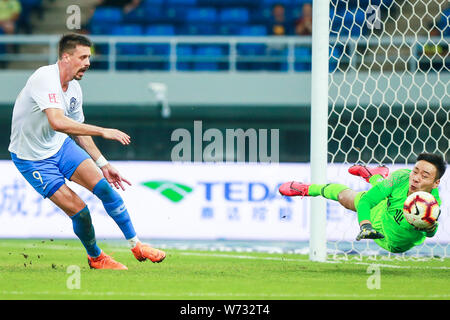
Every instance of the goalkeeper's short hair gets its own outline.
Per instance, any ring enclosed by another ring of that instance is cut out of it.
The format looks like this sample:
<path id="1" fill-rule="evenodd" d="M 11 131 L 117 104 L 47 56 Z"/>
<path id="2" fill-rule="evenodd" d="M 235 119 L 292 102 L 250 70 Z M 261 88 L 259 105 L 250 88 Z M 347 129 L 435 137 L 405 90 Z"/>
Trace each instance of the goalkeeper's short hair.
<path id="1" fill-rule="evenodd" d="M 422 153 L 417 157 L 417 161 L 423 160 L 428 162 L 434 165 L 437 169 L 436 180 L 440 179 L 444 174 L 446 169 L 446 163 L 444 159 L 441 154 L 426 153 Z"/>

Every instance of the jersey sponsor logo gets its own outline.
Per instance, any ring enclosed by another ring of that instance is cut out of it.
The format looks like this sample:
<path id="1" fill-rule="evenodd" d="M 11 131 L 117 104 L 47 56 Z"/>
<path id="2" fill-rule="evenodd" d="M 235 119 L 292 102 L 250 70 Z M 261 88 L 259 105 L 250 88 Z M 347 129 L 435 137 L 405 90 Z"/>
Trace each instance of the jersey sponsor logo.
<path id="1" fill-rule="evenodd" d="M 72 97 L 70 100 L 70 102 L 69 111 L 72 112 L 76 109 L 77 103 L 77 101 L 75 97 Z"/>
<path id="2" fill-rule="evenodd" d="M 56 93 L 50 93 L 48 94 L 50 103 L 58 103 L 57 98 L 57 97 Z"/>

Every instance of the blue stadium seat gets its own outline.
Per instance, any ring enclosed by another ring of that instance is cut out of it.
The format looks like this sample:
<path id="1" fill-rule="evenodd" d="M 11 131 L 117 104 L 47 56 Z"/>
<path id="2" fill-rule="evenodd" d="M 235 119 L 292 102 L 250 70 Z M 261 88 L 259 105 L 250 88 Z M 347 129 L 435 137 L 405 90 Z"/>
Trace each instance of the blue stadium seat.
<path id="1" fill-rule="evenodd" d="M 144 21 L 140 22 L 143 24 L 161 24 L 172 23 L 175 17 L 175 13 L 171 12 L 168 8 L 164 6 L 160 6 L 156 5 L 152 6 L 141 5 L 137 10 L 141 11 L 144 16 Z M 169 14 L 173 15 L 169 17 Z"/>
<path id="2" fill-rule="evenodd" d="M 178 29 L 177 34 L 182 35 L 216 35 L 219 33 L 217 25 L 212 24 L 198 23 L 188 23 L 181 25 Z"/>
<path id="3" fill-rule="evenodd" d="M 143 34 L 143 30 L 141 26 L 137 25 L 116 25 L 111 30 L 111 35 L 120 36 L 139 36 Z M 143 48 L 144 48 L 142 44 L 131 44 L 133 43 L 128 44 L 118 43 L 117 46 L 117 53 L 120 54 L 130 55 L 143 54 Z"/>
<path id="4" fill-rule="evenodd" d="M 271 7 L 261 6 L 257 8 L 249 11 L 249 20 L 251 24 L 267 24 L 269 20 L 270 22 L 271 16 L 271 11 L 272 11 Z"/>
<path id="5" fill-rule="evenodd" d="M 92 34 L 97 35 L 101 34 L 106 35 L 111 34 L 112 30 L 111 25 L 118 26 L 122 23 L 123 17 L 122 12 L 119 8 L 105 7 L 101 7 L 96 9 L 89 23 L 88 28 Z"/>
<path id="6" fill-rule="evenodd" d="M 111 35 L 116 36 L 141 36 L 143 33 L 143 28 L 139 25 L 117 25 L 111 28 Z M 118 43 L 116 46 L 117 54 L 120 55 L 131 56 L 144 54 L 144 45 L 140 44 L 128 43 Z M 142 63 L 133 61 L 120 61 L 120 60 L 116 62 L 116 66 L 117 70 L 131 70 L 142 69 L 143 65 Z"/>
<path id="7" fill-rule="evenodd" d="M 275 4 L 281 4 L 285 6 L 289 6 L 289 5 L 293 4 L 294 0 L 264 0 L 262 1 L 263 5 L 267 6 L 271 6 Z"/>
<path id="8" fill-rule="evenodd" d="M 169 63 L 170 57 L 170 44 L 160 43 L 154 43 L 150 44 L 146 44 L 144 48 L 144 54 L 149 57 L 156 59 L 155 61 L 144 62 L 144 66 L 146 70 L 169 70 L 170 62 Z"/>
<path id="9" fill-rule="evenodd" d="M 261 0 L 197 0 L 197 6 L 202 7 L 206 7 L 225 8 L 240 7 L 257 8 L 260 4 Z"/>
<path id="10" fill-rule="evenodd" d="M 266 54 L 266 44 L 260 43 L 243 43 L 237 45 L 236 49 L 238 57 L 237 60 L 237 64 L 236 69 L 243 71 L 250 71 L 265 70 L 265 62 L 257 61 L 257 58 L 263 58 Z"/>
<path id="11" fill-rule="evenodd" d="M 157 25 L 150 25 L 146 27 L 144 33 L 145 35 L 160 36 L 170 36 L 175 35 L 175 28 L 173 25 L 167 24 L 159 24 Z"/>
<path id="12" fill-rule="evenodd" d="M 194 55 L 194 49 L 193 45 L 189 44 L 178 44 L 176 48 L 177 62 L 177 63 L 176 67 L 178 71 L 189 71 L 193 70 L 193 62 L 188 59 L 192 58 Z"/>
<path id="13" fill-rule="evenodd" d="M 215 23 L 217 20 L 217 10 L 214 8 L 191 8 L 187 10 L 187 14 L 186 19 L 189 22 L 198 22 L 211 23 Z"/>
<path id="14" fill-rule="evenodd" d="M 145 24 L 150 22 L 149 19 L 149 13 L 150 15 L 153 11 L 154 12 L 156 16 L 161 14 L 160 9 L 159 7 L 149 9 L 145 7 L 139 7 L 134 10 L 133 10 L 128 13 L 123 15 L 123 23 L 130 24 Z"/>
<path id="15" fill-rule="evenodd" d="M 167 4 L 169 5 L 173 5 L 190 6 L 195 6 L 197 4 L 197 0 L 166 0 Z"/>
<path id="16" fill-rule="evenodd" d="M 166 8 L 166 11 L 165 16 L 168 20 L 168 22 L 175 24 L 181 24 L 185 22 L 186 22 L 187 10 L 187 9 L 183 7 L 171 6 L 170 6 Z"/>
<path id="17" fill-rule="evenodd" d="M 145 47 L 145 54 L 151 55 L 162 56 L 169 56 L 170 52 L 170 44 L 160 43 L 156 43 L 152 44 L 147 44 Z"/>
<path id="18" fill-rule="evenodd" d="M 177 56 L 190 56 L 194 54 L 194 49 L 193 45 L 189 44 L 178 44 L 176 48 L 176 52 Z"/>
<path id="19" fill-rule="evenodd" d="M 95 11 L 91 19 L 91 23 L 94 24 L 99 23 L 103 23 L 120 24 L 122 21 L 123 17 L 121 9 L 112 7 L 100 7 L 95 10 Z"/>
<path id="20" fill-rule="evenodd" d="M 196 55 L 205 56 L 223 56 L 225 51 L 224 47 L 219 45 L 201 45 L 203 46 L 198 46 L 195 51 Z"/>
<path id="21" fill-rule="evenodd" d="M 89 27 L 90 33 L 93 35 L 109 35 L 111 32 L 111 27 L 109 24 L 105 23 L 98 23 L 94 24 L 91 24 Z"/>
<path id="22" fill-rule="evenodd" d="M 142 6 L 148 7 L 161 6 L 165 4 L 166 0 L 142 0 L 141 5 Z"/>
<path id="23" fill-rule="evenodd" d="M 216 45 L 204 45 L 196 47 L 195 52 L 196 57 L 203 57 L 206 59 L 203 61 L 198 61 L 194 62 L 194 70 L 199 71 L 216 71 L 223 70 L 228 68 L 228 62 L 214 61 L 215 59 L 219 59 L 227 56 L 227 50 L 224 46 Z"/>
<path id="24" fill-rule="evenodd" d="M 263 43 L 256 43 L 250 44 L 246 43 L 244 44 L 238 44 L 237 47 L 237 54 L 239 55 L 246 56 L 250 56 L 265 55 L 266 53 L 266 45 Z"/>
<path id="25" fill-rule="evenodd" d="M 142 26 L 138 25 L 133 25 L 124 24 L 122 25 L 117 25 L 112 27 L 111 30 L 111 35 L 123 35 L 132 36 L 141 35 L 143 34 L 143 30 Z"/>
<path id="26" fill-rule="evenodd" d="M 229 64 L 227 59 L 222 59 L 228 56 L 228 45 L 213 44 L 209 45 L 178 44 L 176 50 L 177 58 L 177 70 L 182 71 L 217 71 L 229 69 Z"/>
<path id="27" fill-rule="evenodd" d="M 294 66 L 295 71 L 311 71 L 311 54 L 312 56 L 311 48 L 309 47 L 296 46 L 294 50 L 295 61 Z"/>
<path id="28" fill-rule="evenodd" d="M 219 19 L 221 23 L 237 23 L 244 24 L 248 22 L 249 20 L 249 13 L 247 9 L 245 8 L 227 8 L 221 10 L 219 15 Z"/>
<path id="29" fill-rule="evenodd" d="M 267 34 L 267 27 L 263 25 L 246 25 L 248 26 L 244 26 L 240 27 L 239 31 L 239 35 L 244 36 L 266 36 Z"/>
<path id="30" fill-rule="evenodd" d="M 239 35 L 240 29 L 243 26 L 241 26 L 237 24 L 232 24 L 228 23 L 226 24 L 222 23 L 218 28 L 219 31 L 218 31 L 220 35 L 231 36 Z"/>

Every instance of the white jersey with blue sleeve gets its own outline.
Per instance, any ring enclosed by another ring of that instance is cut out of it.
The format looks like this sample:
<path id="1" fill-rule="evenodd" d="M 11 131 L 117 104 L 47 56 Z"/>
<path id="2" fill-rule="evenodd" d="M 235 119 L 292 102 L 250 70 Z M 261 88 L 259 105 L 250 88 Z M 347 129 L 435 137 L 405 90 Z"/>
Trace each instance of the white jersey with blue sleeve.
<path id="1" fill-rule="evenodd" d="M 29 78 L 25 86 L 17 97 L 13 110 L 10 143 L 8 150 L 16 155 L 19 159 L 28 160 L 41 160 L 52 156 L 58 152 L 67 137 L 67 134 L 53 130 L 49 123 L 44 110 L 50 108 L 58 108 L 64 110 L 64 114 L 74 120 L 80 122 L 84 122 L 84 116 L 82 108 L 82 91 L 78 81 L 74 80 L 70 81 L 66 92 L 63 91 L 60 83 L 60 77 L 58 64 L 39 67 Z"/>

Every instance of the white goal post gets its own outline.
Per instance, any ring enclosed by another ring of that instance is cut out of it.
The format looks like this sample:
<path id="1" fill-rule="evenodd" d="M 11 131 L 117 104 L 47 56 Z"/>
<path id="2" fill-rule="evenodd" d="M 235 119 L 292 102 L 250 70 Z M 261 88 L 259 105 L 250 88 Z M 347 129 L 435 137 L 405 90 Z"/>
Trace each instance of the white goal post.
<path id="1" fill-rule="evenodd" d="M 311 174 L 311 180 L 315 183 L 327 183 L 326 167 L 327 165 L 327 143 L 328 137 L 327 133 L 328 113 L 328 95 L 326 94 L 328 86 L 328 75 L 329 71 L 328 64 L 329 31 L 329 1 L 313 0 L 312 53 L 311 96 L 311 148 L 310 152 Z M 310 260 L 315 261 L 326 261 L 326 201 L 320 197 L 311 199 L 310 222 Z"/>

